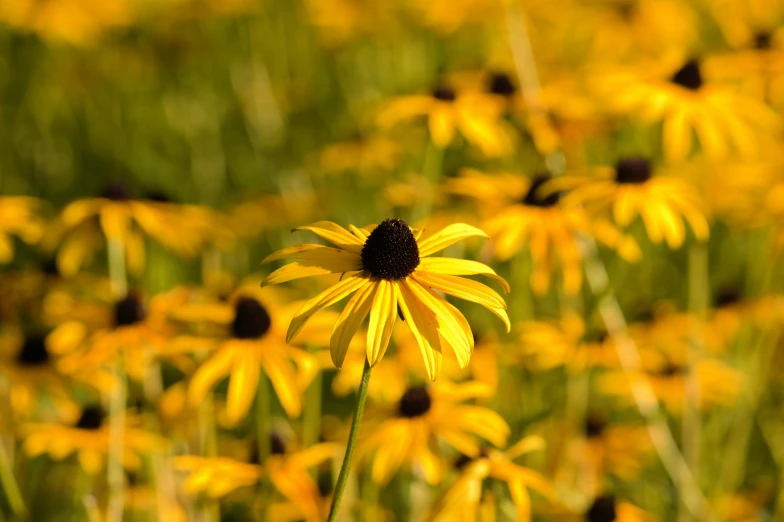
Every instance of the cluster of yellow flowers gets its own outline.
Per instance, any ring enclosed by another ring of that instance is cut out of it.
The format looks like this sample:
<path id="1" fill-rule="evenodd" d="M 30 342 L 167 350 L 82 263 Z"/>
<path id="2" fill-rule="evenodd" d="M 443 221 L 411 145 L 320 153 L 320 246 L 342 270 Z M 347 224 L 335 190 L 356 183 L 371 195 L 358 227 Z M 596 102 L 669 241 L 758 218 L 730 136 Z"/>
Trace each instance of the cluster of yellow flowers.
<path id="1" fill-rule="evenodd" d="M 198 204 L 151 192 L 136 150 L 94 145 L 93 126 L 103 115 L 80 94 L 63 110 L 74 83 L 45 95 L 34 85 L 24 97 L 45 102 L 30 112 L 43 137 L 30 150 L 56 150 L 61 113 L 89 113 L 89 145 L 66 147 L 68 157 L 107 155 L 107 162 L 126 161 L 128 175 L 74 174 L 76 159 L 64 167 L 40 151 L 41 179 L 98 179 L 99 196 L 70 185 L 64 206 L 62 192 L 19 172 L 4 187 L 28 187 L 0 197 L 0 520 L 20 520 L 519 521 L 652 522 L 658 520 L 777 521 L 784 510 L 784 403 L 778 370 L 784 351 L 784 300 L 779 262 L 784 242 L 784 0 L 305 0 L 294 2 L 0 0 L 1 36 L 11 42 L 29 41 L 32 32 L 66 63 L 85 63 L 112 51 L 129 59 L 129 84 L 182 83 L 164 75 L 169 63 L 140 67 L 160 38 L 168 61 L 199 62 L 185 37 L 173 44 L 165 24 L 229 28 L 242 59 L 214 65 L 214 78 L 187 68 L 193 92 L 161 89 L 160 112 L 126 108 L 118 86 L 118 112 L 131 123 L 142 111 L 171 135 L 181 131 L 191 164 L 162 187 L 192 186 Z M 24 165 L 26 130 L 15 133 L 16 153 L 0 148 L 0 165 Z M 1 108 L 13 93 L 0 81 Z M 177 154 L 145 148 L 146 156 Z"/>

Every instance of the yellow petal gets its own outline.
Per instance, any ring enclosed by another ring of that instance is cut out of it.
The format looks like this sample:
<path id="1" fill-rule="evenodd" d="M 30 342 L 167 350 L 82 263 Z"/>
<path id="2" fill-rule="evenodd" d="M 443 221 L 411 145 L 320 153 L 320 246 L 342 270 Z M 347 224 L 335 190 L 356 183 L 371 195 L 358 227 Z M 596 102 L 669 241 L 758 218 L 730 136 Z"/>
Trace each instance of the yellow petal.
<path id="1" fill-rule="evenodd" d="M 301 392 L 298 388 L 298 380 L 293 367 L 289 361 L 275 353 L 271 352 L 265 354 L 263 363 L 265 372 L 269 379 L 283 408 L 290 417 L 297 417 L 301 414 L 302 407 Z"/>
<path id="2" fill-rule="evenodd" d="M 428 120 L 428 125 L 433 143 L 439 148 L 443 148 L 447 147 L 454 137 L 455 131 L 455 123 L 452 108 L 447 104 L 436 104 L 431 113 Z"/>
<path id="3" fill-rule="evenodd" d="M 280 268 L 271 273 L 262 281 L 261 286 L 283 283 L 298 278 L 362 270 L 361 258 L 355 254 L 345 250 L 317 245 L 300 245 L 279 251 L 266 258 L 263 262 L 266 262 L 284 257 L 299 259 L 294 262 Z"/>
<path id="4" fill-rule="evenodd" d="M 485 285 L 472 280 L 463 278 L 458 276 L 453 276 L 424 272 L 419 272 L 411 276 L 416 278 L 424 285 L 454 296 L 463 299 L 480 304 L 488 308 L 506 308 L 506 304 L 501 296 Z"/>
<path id="5" fill-rule="evenodd" d="M 369 281 L 362 286 L 349 301 L 336 322 L 333 331 L 330 341 L 330 352 L 332 360 L 337 368 L 342 367 L 351 340 L 369 312 L 373 301 L 373 297 L 376 286 Z"/>
<path id="6" fill-rule="evenodd" d="M 376 288 L 370 312 L 369 325 L 367 335 L 367 357 L 370 365 L 374 366 L 383 356 L 387 348 L 397 314 L 397 294 L 393 282 L 382 279 L 375 284 Z"/>
<path id="7" fill-rule="evenodd" d="M 243 356 L 235 359 L 230 379 L 227 400 L 227 420 L 232 426 L 241 420 L 247 414 L 255 397 L 259 379 L 260 369 L 260 365 L 258 359 L 251 354 L 243 354 Z"/>
<path id="8" fill-rule="evenodd" d="M 111 240 L 124 241 L 126 235 L 129 229 L 130 223 L 130 210 L 126 205 L 119 203 L 106 203 L 100 211 L 100 221 L 102 229 L 107 239 Z"/>
<path id="9" fill-rule="evenodd" d="M 320 221 L 304 226 L 296 227 L 292 230 L 297 231 L 307 230 L 314 233 L 323 239 L 332 243 L 340 248 L 356 254 L 361 253 L 363 243 L 355 236 L 335 223 L 324 221 Z"/>
<path id="10" fill-rule="evenodd" d="M 473 275 L 484 275 L 493 279 L 501 284 L 506 294 L 510 292 L 509 284 L 502 277 L 498 276 L 494 270 L 485 264 L 476 261 L 441 257 L 428 257 L 421 259 L 416 271 L 427 271 L 441 274 L 458 276 Z"/>
<path id="11" fill-rule="evenodd" d="M 418 243 L 420 257 L 424 257 L 444 249 L 449 246 L 461 240 L 471 237 L 480 236 L 478 237 L 488 238 L 487 234 L 478 228 L 465 224 L 453 224 L 448 226 Z"/>
<path id="12" fill-rule="evenodd" d="M 437 320 L 433 312 L 423 306 L 412 291 L 407 280 L 403 279 L 396 283 L 398 294 L 398 303 L 406 323 L 412 332 L 420 348 L 430 381 L 437 379 L 441 369 L 442 357 L 440 341 L 437 326 Z"/>
<path id="13" fill-rule="evenodd" d="M 189 403 L 194 406 L 199 404 L 204 398 L 212 387 L 221 379 L 229 373 L 234 361 L 235 356 L 237 352 L 235 347 L 229 346 L 224 346 L 215 353 L 212 357 L 202 364 L 196 372 L 191 380 L 188 392 Z"/>
<path id="14" fill-rule="evenodd" d="M 368 278 L 360 273 L 356 271 L 344 279 L 303 304 L 296 313 L 289 326 L 286 339 L 287 344 L 291 342 L 301 330 L 309 319 L 320 310 L 341 300 L 364 285 Z"/>

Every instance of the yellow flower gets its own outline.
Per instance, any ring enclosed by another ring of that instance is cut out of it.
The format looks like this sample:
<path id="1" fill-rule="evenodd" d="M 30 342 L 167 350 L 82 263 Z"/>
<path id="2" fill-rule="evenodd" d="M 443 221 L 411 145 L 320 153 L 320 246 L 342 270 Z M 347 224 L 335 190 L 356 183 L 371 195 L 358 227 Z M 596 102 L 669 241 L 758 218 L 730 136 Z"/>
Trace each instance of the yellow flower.
<path id="1" fill-rule="evenodd" d="M 653 452 L 653 446 L 645 426 L 639 426 L 616 424 L 610 424 L 601 416 L 594 414 L 589 414 L 584 425 L 584 438 L 578 441 L 582 443 L 582 458 L 579 459 L 593 476 L 595 483 L 601 488 L 605 473 L 612 474 L 626 481 L 631 481 L 639 476 L 644 467 L 646 458 L 651 456 Z"/>
<path id="2" fill-rule="evenodd" d="M 318 165 L 320 171 L 327 175 L 338 174 L 354 171 L 362 175 L 376 175 L 381 172 L 391 172 L 397 165 L 397 161 L 402 151 L 400 146 L 393 140 L 387 137 L 379 136 L 360 136 L 356 138 L 331 144 L 323 148 L 318 155 Z"/>
<path id="3" fill-rule="evenodd" d="M 362 460 L 371 459 L 371 477 L 375 483 L 384 484 L 404 465 L 419 464 L 426 480 L 432 484 L 438 483 L 443 472 L 438 443 L 442 441 L 464 454 L 473 457 L 480 455 L 480 446 L 474 437 L 480 437 L 499 447 L 505 444 L 510 430 L 503 418 L 488 408 L 460 403 L 472 399 L 490 397 L 490 389 L 482 383 L 470 382 L 455 384 L 442 380 L 429 387 L 420 386 L 410 387 L 397 402 L 382 409 L 380 421 L 374 421 L 370 414 L 369 424 L 373 426 L 365 436 L 361 438 L 357 447 L 358 457 Z"/>
<path id="4" fill-rule="evenodd" d="M 473 338 L 470 327 L 463 314 L 436 291 L 481 304 L 500 318 L 509 330 L 509 322 L 503 298 L 487 286 L 459 276 L 481 274 L 496 280 L 508 291 L 508 284 L 489 267 L 476 261 L 429 256 L 463 239 L 474 236 L 487 237 L 481 230 L 464 224 L 454 224 L 421 240 L 422 230 L 411 230 L 401 219 L 387 219 L 377 226 L 369 226 L 362 229 L 349 225 L 350 232 L 331 222 L 318 222 L 294 230 L 309 230 L 339 248 L 308 244 L 285 248 L 267 257 L 263 263 L 292 257 L 298 261 L 277 269 L 264 279 L 263 285 L 276 284 L 304 277 L 334 273 L 342 274 L 340 281 L 307 302 L 298 310 L 288 329 L 286 341 L 293 340 L 309 319 L 320 310 L 354 294 L 336 322 L 330 342 L 331 359 L 338 368 L 342 366 L 350 342 L 366 316 L 370 314 L 367 338 L 367 358 L 371 367 L 381 360 L 387 348 L 395 321 L 400 314 L 416 338 L 422 353 L 429 378 L 434 381 L 440 371 L 442 359 L 442 342 L 453 350 L 461 367 L 467 366 L 473 347 Z"/>
<path id="5" fill-rule="evenodd" d="M 90 406 L 83 409 L 77 423 L 73 426 L 54 423 L 30 423 L 21 426 L 24 441 L 23 450 L 27 456 L 34 457 L 45 454 L 56 460 L 62 460 L 76 453 L 80 465 L 88 474 L 95 475 L 100 471 L 104 464 L 110 449 L 110 428 L 100 407 Z M 142 459 L 151 453 L 161 451 L 164 446 L 164 440 L 156 435 L 135 427 L 130 418 L 124 429 L 122 461 L 124 467 L 129 470 L 138 470 L 142 463 Z"/>
<path id="6" fill-rule="evenodd" d="M 254 288 L 240 287 L 228 303 L 209 303 L 180 311 L 180 313 L 203 315 L 208 321 L 223 325 L 225 332 L 211 356 L 200 366 L 191 379 L 188 391 L 188 398 L 191 405 L 199 404 L 213 387 L 225 377 L 230 376 L 226 405 L 227 422 L 233 425 L 246 416 L 255 398 L 262 369 L 269 379 L 283 408 L 289 416 L 296 417 L 302 412 L 302 395 L 318 370 L 315 358 L 302 349 L 289 346 L 286 341 L 286 328 L 300 303 L 285 304 L 276 300 L 274 292 L 260 291 L 256 284 Z M 325 346 L 326 338 L 318 331 L 305 333 L 303 342 L 317 346 Z"/>
<path id="7" fill-rule="evenodd" d="M 423 116 L 427 117 L 429 131 L 433 144 L 440 148 L 446 148 L 454 139 L 458 129 L 468 142 L 478 147 L 486 156 L 495 157 L 506 155 L 512 151 L 512 133 L 502 118 L 505 106 L 504 101 L 495 96 L 476 92 L 461 93 L 448 86 L 443 85 L 435 88 L 430 95 L 418 95 L 404 96 L 391 100 L 379 113 L 377 121 L 383 129 L 388 129 L 402 122 Z"/>
<path id="8" fill-rule="evenodd" d="M 539 473 L 515 463 L 514 460 L 529 452 L 544 447 L 544 441 L 539 437 L 526 437 L 505 451 L 489 448 L 473 458 L 464 458 L 458 463 L 462 469 L 459 477 L 425 519 L 429 522 L 466 521 L 477 520 L 478 511 L 484 514 L 482 502 L 483 490 L 483 482 L 491 478 L 507 484 L 517 511 L 516 521 L 521 522 L 529 522 L 531 518 L 531 498 L 529 490 L 533 490 L 554 502 L 557 497 L 555 490 L 548 480 Z"/>
<path id="9" fill-rule="evenodd" d="M 647 67 L 638 73 L 625 71 L 598 73 L 596 83 L 599 94 L 611 111 L 640 118 L 644 122 L 652 124 L 662 123 L 662 145 L 665 158 L 672 162 L 685 160 L 693 149 L 693 133 L 697 135 L 703 153 L 711 160 L 725 159 L 733 150 L 745 156 L 751 156 L 761 151 L 761 145 L 772 141 L 781 131 L 781 121 L 777 113 L 754 98 L 746 96 L 727 86 L 716 83 L 712 84 L 704 82 L 701 62 L 689 59 L 679 67 L 657 73 L 657 67 Z"/>
<path id="10" fill-rule="evenodd" d="M 104 240 L 120 244 L 125 252 L 128 270 L 132 273 L 139 273 L 145 265 L 145 251 L 143 235 L 147 235 L 157 242 L 183 256 L 191 256 L 197 253 L 203 244 L 205 232 L 215 221 L 214 215 L 208 208 L 151 200 L 133 199 L 131 194 L 123 185 L 109 185 L 101 197 L 76 201 L 68 205 L 51 225 L 42 245 L 48 250 L 59 248 L 57 255 L 57 265 L 63 275 L 69 277 L 77 273 L 87 258 L 100 248 Z"/>
<path id="11" fill-rule="evenodd" d="M 628 228 L 636 218 L 641 218 L 648 236 L 652 242 L 657 244 L 663 241 L 672 249 L 680 248 L 686 237 L 686 224 L 690 227 L 698 241 L 706 241 L 709 236 L 709 228 L 706 205 L 696 188 L 684 179 L 671 175 L 653 175 L 649 161 L 643 158 L 625 158 L 618 161 L 615 167 L 597 167 L 589 177 L 565 176 L 552 183 L 553 188 L 573 188 L 563 199 L 566 206 L 583 206 L 591 214 L 611 217 L 615 224 L 622 228 Z"/>
<path id="12" fill-rule="evenodd" d="M 519 325 L 520 337 L 520 350 L 525 354 L 533 357 L 533 366 L 546 370 L 564 365 L 569 373 L 576 374 L 596 367 L 611 368 L 619 368 L 619 362 L 612 339 L 603 332 L 594 340 L 586 339 L 585 324 L 576 314 L 568 314 L 558 321 L 528 321 Z"/>
<path id="13" fill-rule="evenodd" d="M 44 229 L 44 224 L 39 215 L 41 202 L 35 198 L 22 196 L 1 196 L 0 201 L 0 265 L 10 262 L 13 258 L 15 252 L 12 236 L 17 236 L 29 244 L 35 244 L 41 239 Z"/>
<path id="14" fill-rule="evenodd" d="M 36 0 L 0 0 L 0 19 L 13 26 L 35 32 L 49 39 L 63 41 L 78 45 L 92 44 L 104 31 L 129 24 L 133 15 L 129 0 L 54 0 L 41 3 Z"/>
<path id="15" fill-rule="evenodd" d="M 173 467 L 188 474 L 182 485 L 184 492 L 193 495 L 203 493 L 214 499 L 221 498 L 239 489 L 258 484 L 262 478 L 267 478 L 282 495 L 290 502 L 297 502 L 306 520 L 319 520 L 319 516 L 323 516 L 318 487 L 309 474 L 307 470 L 333 458 L 337 449 L 337 445 L 330 443 L 317 444 L 305 449 L 298 449 L 287 448 L 283 440 L 278 435 L 272 435 L 272 454 L 262 463 L 248 463 L 225 457 L 204 457 L 192 455 L 180 456 L 173 459 Z"/>
<path id="16" fill-rule="evenodd" d="M 612 495 L 603 495 L 595 499 L 583 516 L 574 519 L 574 522 L 612 522 L 652 522 L 656 519 L 649 513 L 627 501 L 621 500 Z"/>
<path id="17" fill-rule="evenodd" d="M 630 261 L 636 261 L 640 254 L 636 244 L 631 238 L 621 235 L 610 222 L 598 220 L 592 223 L 580 208 L 565 208 L 559 204 L 560 195 L 556 193 L 543 194 L 542 189 L 549 179 L 546 175 L 537 176 L 532 179 L 509 173 L 485 174 L 469 169 L 461 172 L 459 176 L 448 181 L 447 190 L 455 194 L 472 198 L 482 215 L 482 226 L 493 240 L 492 247 L 497 258 L 507 260 L 516 255 L 525 247 L 529 249 L 533 265 L 531 276 L 531 285 L 534 292 L 540 295 L 547 293 L 556 268 L 561 269 L 565 291 L 570 294 L 578 293 L 582 284 L 582 258 L 574 236 L 579 233 L 593 236 L 602 243 L 618 250 L 621 256 Z"/>
<path id="18" fill-rule="evenodd" d="M 4 328 L 0 334 L 0 379 L 5 380 L 9 387 L 9 398 L 13 413 L 18 420 L 26 421 L 35 418 L 47 418 L 46 405 L 50 400 L 57 417 L 69 422 L 77 420 L 81 409 L 72 396 L 78 384 L 84 388 L 92 387 L 99 390 L 106 390 L 112 385 L 113 381 L 110 375 L 105 372 L 88 368 L 80 368 L 71 373 L 64 372 L 59 368 L 63 357 L 75 348 L 82 335 L 83 325 L 72 322 L 63 324 L 47 335 L 36 333 L 22 334 L 9 327 Z"/>

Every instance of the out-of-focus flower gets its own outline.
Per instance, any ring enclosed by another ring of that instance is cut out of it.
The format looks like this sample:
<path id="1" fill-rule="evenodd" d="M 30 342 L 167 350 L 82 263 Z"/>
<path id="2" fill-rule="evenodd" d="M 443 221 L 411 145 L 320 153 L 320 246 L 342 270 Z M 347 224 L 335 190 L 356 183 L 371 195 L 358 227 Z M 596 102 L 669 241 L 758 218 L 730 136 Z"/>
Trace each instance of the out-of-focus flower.
<path id="1" fill-rule="evenodd" d="M 371 136 L 362 136 L 328 145 L 321 150 L 318 155 L 318 165 L 320 171 L 327 175 L 340 174 L 351 171 L 355 171 L 361 175 L 371 175 L 383 172 L 389 172 L 396 168 L 398 158 L 402 152 L 398 144 L 393 140 L 387 137 L 369 135 Z"/>
<path id="2" fill-rule="evenodd" d="M 121 184 L 108 186 L 101 197 L 76 201 L 68 205 L 51 225 L 43 241 L 44 248 L 51 251 L 57 249 L 57 265 L 63 276 L 70 277 L 77 273 L 86 259 L 102 246 L 104 240 L 117 243 L 124 249 L 129 272 L 138 273 L 144 268 L 145 258 L 144 235 L 183 256 L 193 256 L 201 249 L 206 231 L 215 224 L 216 220 L 213 212 L 209 208 L 190 205 L 182 205 L 161 201 L 134 199 L 128 189 Z"/>
<path id="3" fill-rule="evenodd" d="M 554 273 L 558 267 L 562 273 L 564 289 L 569 295 L 578 292 L 582 284 L 582 260 L 575 238 L 576 234 L 581 233 L 592 236 L 602 243 L 617 250 L 621 256 L 630 261 L 637 261 L 641 253 L 632 238 L 623 235 L 607 220 L 591 222 L 585 212 L 577 208 L 565 208 L 559 204 L 560 194 L 553 192 L 546 195 L 541 191 L 550 178 L 544 175 L 532 179 L 508 173 L 486 174 L 471 170 L 464 170 L 458 177 L 449 180 L 447 190 L 453 193 L 473 199 L 483 217 L 482 225 L 492 239 L 495 256 L 502 260 L 507 260 L 525 249 L 529 250 L 533 264 L 531 276 L 531 285 L 534 292 L 540 295 L 547 293 Z"/>
<path id="4" fill-rule="evenodd" d="M 30 423 L 22 425 L 23 447 L 25 454 L 31 457 L 46 454 L 56 460 L 62 460 L 74 454 L 77 455 L 80 466 L 89 474 L 96 475 L 102 468 L 109 452 L 110 442 L 110 427 L 100 406 L 88 406 L 82 410 L 81 415 L 74 425 L 51 423 Z M 133 423 L 133 419 L 129 419 L 124 428 L 122 463 L 127 470 L 138 470 L 142 463 L 142 459 L 152 453 L 163 451 L 164 438 L 136 427 Z"/>
<path id="5" fill-rule="evenodd" d="M 288 501 L 298 503 L 306 521 L 323 520 L 323 505 L 318 487 L 307 471 L 333 458 L 337 451 L 337 445 L 330 443 L 322 443 L 303 449 L 289 448 L 281 437 L 273 434 L 271 441 L 272 454 L 262 462 L 244 462 L 226 457 L 205 457 L 190 455 L 175 457 L 173 463 L 175 469 L 187 473 L 187 477 L 182 484 L 183 491 L 191 495 L 203 493 L 214 499 L 221 498 L 239 489 L 255 485 L 264 478 L 268 479 Z"/>
<path id="6" fill-rule="evenodd" d="M 504 102 L 495 96 L 477 92 L 459 92 L 447 85 L 439 85 L 428 95 L 413 95 L 394 98 L 387 103 L 378 115 L 377 120 L 382 129 L 388 129 L 400 123 L 419 117 L 426 117 L 432 141 L 438 148 L 446 148 L 454 139 L 458 130 L 469 143 L 477 146 L 486 156 L 497 157 L 511 153 L 513 142 L 513 132 L 503 120 Z"/>
<path id="7" fill-rule="evenodd" d="M 507 484 L 517 511 L 517 522 L 530 522 L 532 501 L 530 491 L 535 491 L 553 503 L 558 497 L 554 488 L 544 475 L 513 462 L 525 454 L 544 447 L 543 439 L 534 436 L 524 438 L 503 452 L 492 448 L 483 450 L 479 455 L 472 457 L 463 457 L 458 463 L 461 469 L 459 477 L 434 507 L 426 519 L 431 522 L 463 521 L 476 520 L 478 511 L 485 515 L 487 506 L 482 504 L 483 482 L 489 479 L 494 479 Z M 495 506 L 491 504 L 490 508 L 495 512 Z"/>
<path id="8" fill-rule="evenodd" d="M 94 43 L 104 32 L 131 24 L 135 16 L 134 2 L 127 0 L 53 0 L 42 2 L 35 0 L 0 0 L 0 20 L 20 29 L 37 33 L 45 38 L 77 45 L 86 45 Z"/>
<path id="9" fill-rule="evenodd" d="M 229 385 L 227 398 L 227 422 L 234 425 L 246 416 L 257 394 L 257 389 L 262 369 L 269 379 L 287 415 L 295 417 L 301 413 L 303 393 L 318 370 L 316 360 L 304 350 L 290 346 L 286 342 L 285 331 L 301 302 L 286 303 L 277 298 L 274 292 L 262 291 L 255 284 L 253 288 L 247 285 L 239 288 L 227 302 L 207 303 L 188 307 L 179 313 L 181 319 L 184 313 L 224 327 L 222 336 L 215 339 L 217 346 L 212 355 L 202 363 L 191 379 L 188 394 L 190 404 L 195 405 L 202 401 L 213 387 L 225 377 L 229 375 Z M 301 342 L 315 346 L 325 346 L 328 341 L 327 332 L 319 329 L 311 329 L 315 331 L 305 331 Z"/>
<path id="10" fill-rule="evenodd" d="M 400 314 L 416 338 L 422 352 L 429 378 L 434 381 L 440 371 L 442 358 L 442 342 L 453 350 L 461 366 L 467 366 L 473 346 L 471 330 L 463 314 L 434 290 L 480 304 L 495 314 L 509 327 L 506 305 L 502 297 L 485 285 L 460 276 L 483 275 L 498 282 L 508 291 L 508 284 L 488 266 L 474 261 L 429 256 L 463 239 L 476 236 L 487 237 L 481 230 L 464 224 L 453 224 L 422 239 L 422 230 L 413 230 L 401 219 L 387 219 L 377 226 L 373 225 L 360 229 L 350 224 L 350 232 L 331 222 L 318 222 L 294 230 L 309 230 L 339 248 L 310 244 L 288 247 L 267 257 L 263 262 L 292 258 L 298 260 L 274 271 L 263 280 L 263 285 L 280 283 L 299 278 L 334 273 L 342 274 L 341 281 L 305 303 L 297 312 L 289 327 L 287 340 L 291 341 L 314 314 L 354 293 L 337 321 L 330 343 L 331 356 L 335 365 L 341 367 L 351 340 L 366 317 L 370 313 L 367 340 L 367 358 L 371 367 L 381 360 L 387 348 L 395 321 Z"/>
<path id="11" fill-rule="evenodd" d="M 15 250 L 12 236 L 19 236 L 25 243 L 34 244 L 40 240 L 44 232 L 44 223 L 40 216 L 42 202 L 32 197 L 20 196 L 1 196 L 0 201 L 0 265 L 8 263 L 13 259 Z"/>
<path id="12" fill-rule="evenodd" d="M 323 42 L 330 47 L 342 45 L 361 35 L 366 36 L 378 35 L 379 31 L 388 31 L 396 26 L 394 2 L 388 2 L 381 0 L 307 0 L 305 4 L 308 21 L 317 28 Z"/>
<path id="13" fill-rule="evenodd" d="M 589 213 L 610 217 L 615 224 L 624 229 L 629 227 L 637 217 L 642 219 L 648 236 L 652 242 L 657 244 L 663 241 L 672 249 L 680 248 L 686 237 L 686 223 L 699 241 L 706 241 L 709 236 L 709 226 L 706 206 L 696 188 L 684 179 L 671 175 L 654 175 L 649 161 L 643 158 L 625 158 L 618 161 L 615 167 L 597 167 L 590 177 L 566 176 L 551 182 L 551 190 L 572 189 L 562 198 L 566 206 L 584 207 Z"/>
<path id="14" fill-rule="evenodd" d="M 639 119 L 646 123 L 662 125 L 662 145 L 665 158 L 673 163 L 685 160 L 694 149 L 693 134 L 697 135 L 702 153 L 711 160 L 725 159 L 732 151 L 748 157 L 759 153 L 764 143 L 772 143 L 781 131 L 781 119 L 777 113 L 759 101 L 721 83 L 707 81 L 704 77 L 701 62 L 693 59 L 674 67 L 641 66 L 639 71 L 617 71 L 597 72 L 594 83 L 599 95 L 612 112 Z"/>
<path id="15" fill-rule="evenodd" d="M 396 403 L 380 407 L 377 413 L 379 419 L 373 419 L 372 414 L 368 415 L 368 429 L 357 446 L 358 457 L 363 461 L 371 461 L 371 476 L 374 482 L 384 484 L 402 467 L 417 464 L 428 482 L 435 485 L 443 474 L 442 461 L 437 442 L 444 442 L 464 454 L 473 457 L 480 455 L 480 446 L 476 440 L 477 436 L 499 447 L 504 445 L 509 434 L 509 428 L 503 418 L 488 408 L 460 403 L 471 399 L 489 397 L 490 388 L 481 383 L 471 382 L 456 384 L 441 380 L 429 387 L 419 386 L 410 387 Z"/>

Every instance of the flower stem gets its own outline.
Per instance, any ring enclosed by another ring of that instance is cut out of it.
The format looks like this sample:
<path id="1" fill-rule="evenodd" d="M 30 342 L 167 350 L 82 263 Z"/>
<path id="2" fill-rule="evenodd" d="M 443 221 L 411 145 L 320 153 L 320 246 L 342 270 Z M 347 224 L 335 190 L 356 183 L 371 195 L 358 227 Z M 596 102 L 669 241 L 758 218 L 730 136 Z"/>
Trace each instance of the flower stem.
<path id="1" fill-rule="evenodd" d="M 271 449 L 271 429 L 270 424 L 271 416 L 269 398 L 270 397 L 269 382 L 266 375 L 262 374 L 259 379 L 256 402 L 256 420 L 257 442 L 258 462 L 263 463 L 269 457 Z"/>
<path id="2" fill-rule="evenodd" d="M 125 413 L 127 397 L 126 376 L 122 359 L 119 355 L 115 367 L 115 375 L 117 379 L 116 387 L 111 393 L 109 408 L 109 432 L 110 436 L 107 469 L 107 479 L 109 490 L 109 502 L 107 514 L 107 520 L 111 522 L 118 522 L 122 521 L 125 501 L 125 480 L 122 459 L 123 454 L 126 417 Z"/>
<path id="3" fill-rule="evenodd" d="M 350 466 L 358 436 L 359 428 L 367 396 L 371 370 L 371 367 L 366 358 L 358 393 L 357 405 L 351 428 L 344 458 L 335 488 L 328 518 L 328 522 L 333 522 L 337 520 L 338 512 L 347 481 L 350 470 Z"/>
<path id="4" fill-rule="evenodd" d="M 27 513 L 26 508 L 18 485 L 13 473 L 12 464 L 2 440 L 0 440 L 0 484 L 2 484 L 2 489 L 5 494 L 11 509 L 15 516 L 21 519 L 26 519 Z"/>

